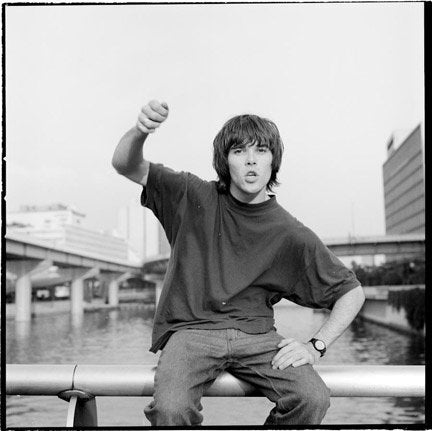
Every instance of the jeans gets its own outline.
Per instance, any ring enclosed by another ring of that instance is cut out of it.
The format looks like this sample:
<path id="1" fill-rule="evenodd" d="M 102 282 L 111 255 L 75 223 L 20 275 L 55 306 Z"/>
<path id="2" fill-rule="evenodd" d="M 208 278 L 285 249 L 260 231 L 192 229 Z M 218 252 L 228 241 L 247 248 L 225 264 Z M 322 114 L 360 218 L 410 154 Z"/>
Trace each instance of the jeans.
<path id="1" fill-rule="evenodd" d="M 161 353 L 155 376 L 154 391 L 154 400 L 143 410 L 152 426 L 190 426 L 199 425 L 203 422 L 201 399 L 204 392 L 224 369 L 233 375 L 258 387 L 265 396 L 275 404 L 266 420 L 264 425 L 293 425 L 320 424 L 330 404 L 330 391 L 310 364 L 294 368 L 290 366 L 283 370 L 273 369 L 270 362 L 279 349 L 277 345 L 284 338 L 273 330 L 264 334 L 248 334 L 236 329 L 209 330 L 197 329 L 186 329 L 175 332 L 171 337 Z"/>

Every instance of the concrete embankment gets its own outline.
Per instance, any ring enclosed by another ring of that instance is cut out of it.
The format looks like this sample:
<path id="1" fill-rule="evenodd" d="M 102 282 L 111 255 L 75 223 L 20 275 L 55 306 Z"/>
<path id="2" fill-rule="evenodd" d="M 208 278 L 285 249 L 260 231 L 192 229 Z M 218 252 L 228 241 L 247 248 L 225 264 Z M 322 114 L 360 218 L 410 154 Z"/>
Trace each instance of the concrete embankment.
<path id="1" fill-rule="evenodd" d="M 364 287 L 366 299 L 365 303 L 360 313 L 361 317 L 366 320 L 375 323 L 406 333 L 421 335 L 425 335 L 424 322 L 421 328 L 414 328 L 412 319 L 407 311 L 407 305 L 412 308 L 417 306 L 420 310 L 414 310 L 418 315 L 421 314 L 420 308 L 424 306 L 424 298 L 422 304 L 405 304 L 401 300 L 397 305 L 388 300 L 392 297 L 401 293 L 414 292 L 421 292 L 424 297 L 425 285 L 411 285 L 407 286 L 368 286 Z"/>

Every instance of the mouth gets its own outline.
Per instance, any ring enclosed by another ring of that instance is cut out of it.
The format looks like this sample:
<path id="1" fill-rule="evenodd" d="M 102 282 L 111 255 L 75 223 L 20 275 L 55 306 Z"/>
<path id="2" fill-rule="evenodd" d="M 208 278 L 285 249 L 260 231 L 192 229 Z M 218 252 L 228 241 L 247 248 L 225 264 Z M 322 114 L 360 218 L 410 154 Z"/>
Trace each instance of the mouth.
<path id="1" fill-rule="evenodd" d="M 258 178 L 258 174 L 254 171 L 248 171 L 245 176 L 246 183 L 247 182 L 253 182 Z"/>

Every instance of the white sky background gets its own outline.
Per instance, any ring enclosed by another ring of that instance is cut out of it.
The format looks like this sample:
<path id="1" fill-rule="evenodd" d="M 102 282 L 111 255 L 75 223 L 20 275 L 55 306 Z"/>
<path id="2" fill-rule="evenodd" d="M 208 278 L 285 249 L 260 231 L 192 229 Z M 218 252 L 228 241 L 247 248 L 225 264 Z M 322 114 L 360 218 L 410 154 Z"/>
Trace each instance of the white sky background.
<path id="1" fill-rule="evenodd" d="M 188 170 L 208 180 L 216 179 L 211 163 L 213 138 L 228 118 L 241 113 L 254 113 L 273 119 L 279 128 L 286 148 L 279 178 L 282 185 L 276 190 L 279 202 L 292 214 L 322 237 L 384 234 L 384 215 L 382 165 L 386 158 L 386 142 L 394 129 L 413 128 L 424 118 L 423 7 L 421 3 L 349 4 L 210 5 L 34 6 L 6 7 L 6 117 L 7 209 L 12 210 L 23 204 L 67 203 L 86 213 L 88 226 L 103 229 L 115 228 L 118 209 L 140 195 L 141 188 L 118 175 L 111 166 L 111 157 L 118 140 L 135 122 L 141 106 L 154 97 L 168 102 L 170 109 L 169 119 L 146 143 L 146 158 L 180 170 Z"/>

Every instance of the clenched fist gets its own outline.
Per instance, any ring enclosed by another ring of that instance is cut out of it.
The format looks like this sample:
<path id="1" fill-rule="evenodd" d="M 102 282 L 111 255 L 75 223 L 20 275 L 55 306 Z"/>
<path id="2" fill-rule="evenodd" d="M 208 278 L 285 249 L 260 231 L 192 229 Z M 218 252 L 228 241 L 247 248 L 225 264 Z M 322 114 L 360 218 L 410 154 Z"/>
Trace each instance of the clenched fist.
<path id="1" fill-rule="evenodd" d="M 146 105 L 141 109 L 136 126 L 140 131 L 146 134 L 153 133 L 159 127 L 161 123 L 165 121 L 168 115 L 168 106 L 166 102 L 160 102 L 156 100 L 152 100 Z"/>

